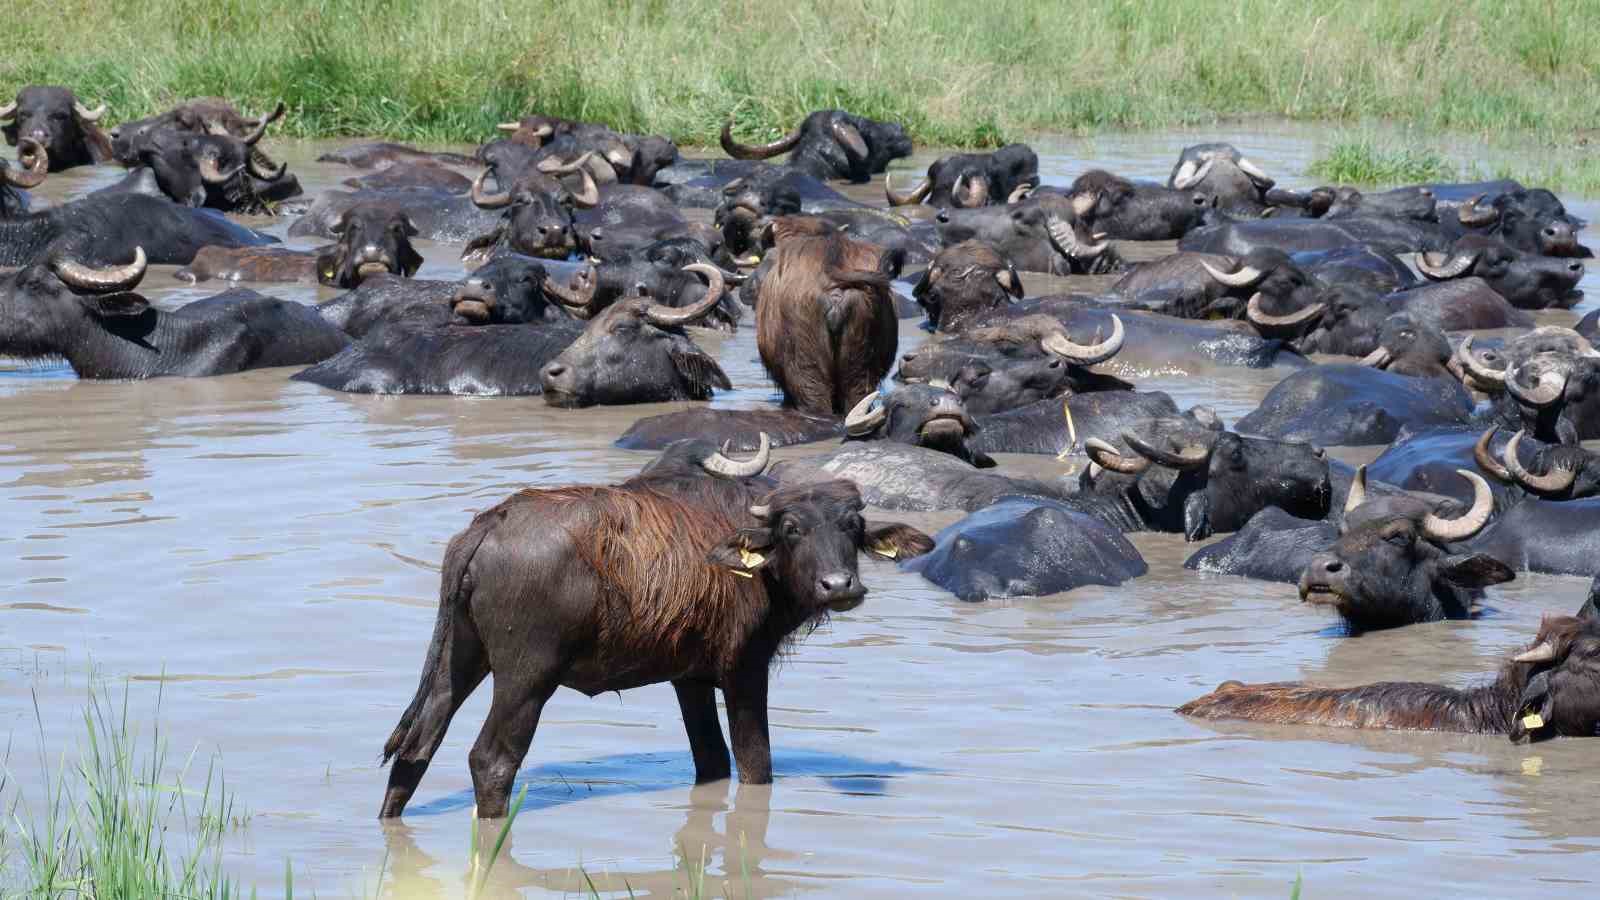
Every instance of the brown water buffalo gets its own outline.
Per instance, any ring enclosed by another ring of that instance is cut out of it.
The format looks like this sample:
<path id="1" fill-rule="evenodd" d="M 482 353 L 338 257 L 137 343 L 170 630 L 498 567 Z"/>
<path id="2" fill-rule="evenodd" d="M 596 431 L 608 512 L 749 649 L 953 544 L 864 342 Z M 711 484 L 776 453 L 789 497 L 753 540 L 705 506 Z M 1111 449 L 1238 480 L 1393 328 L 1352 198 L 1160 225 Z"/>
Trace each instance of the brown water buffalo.
<path id="1" fill-rule="evenodd" d="M 91 109 L 81 103 L 70 89 L 56 86 L 26 86 L 19 91 L 12 103 L 0 108 L 0 130 L 9 145 L 19 147 L 19 159 L 25 167 L 31 167 L 29 156 L 31 147 L 42 148 L 48 155 L 49 172 L 60 171 L 79 166 L 101 163 L 112 159 L 111 140 L 97 124 L 107 111 L 104 105 Z"/>
<path id="2" fill-rule="evenodd" d="M 784 394 L 784 405 L 812 414 L 842 416 L 873 391 L 894 365 L 897 346 L 897 316 L 889 282 L 898 275 L 901 258 L 874 245 L 855 241 L 813 219 L 791 217 L 778 220 L 773 227 L 775 260 L 760 282 L 757 295 L 757 344 L 762 363 Z"/>
<path id="3" fill-rule="evenodd" d="M 1239 719 L 1277 724 L 1304 724 L 1336 727 L 1507 735 L 1514 743 L 1535 742 L 1558 736 L 1591 737 L 1600 732 L 1600 618 L 1562 616 L 1545 618 L 1533 643 L 1503 666 L 1494 682 L 1465 690 L 1427 683 L 1391 682 L 1344 688 L 1321 687 L 1295 682 L 1248 685 L 1229 680 L 1210 693 L 1176 709 L 1180 714 L 1207 719 Z"/>
<path id="4" fill-rule="evenodd" d="M 676 443 L 643 473 L 616 486 L 584 486 L 522 491 L 476 517 L 445 549 L 439 611 L 417 692 L 384 747 L 384 759 L 393 763 L 379 818 L 401 816 L 460 706 L 487 675 L 494 674 L 492 705 L 469 759 L 479 817 L 503 817 L 514 776 L 530 748 L 543 705 L 560 685 L 592 696 L 670 680 L 677 693 L 699 782 L 729 778 L 729 756 L 717 716 L 714 689 L 723 690 L 739 775 L 745 783 L 770 783 L 772 774 L 768 713 L 769 668 L 794 633 L 861 604 L 867 591 L 858 574 L 857 554 L 866 552 L 893 559 L 919 555 L 932 547 L 929 537 L 905 525 L 866 523 L 858 490 L 846 481 L 772 489 L 770 481 L 753 479 L 767 463 L 766 452 L 745 463 L 726 458 L 707 442 Z"/>

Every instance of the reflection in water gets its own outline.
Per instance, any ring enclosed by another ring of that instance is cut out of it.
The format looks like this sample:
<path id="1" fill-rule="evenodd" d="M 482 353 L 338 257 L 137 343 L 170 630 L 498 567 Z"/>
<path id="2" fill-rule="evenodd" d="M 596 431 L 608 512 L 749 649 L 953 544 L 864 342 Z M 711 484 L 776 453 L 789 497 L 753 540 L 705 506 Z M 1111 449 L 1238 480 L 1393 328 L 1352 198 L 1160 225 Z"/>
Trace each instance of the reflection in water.
<path id="1" fill-rule="evenodd" d="M 1490 592 L 1496 615 L 1346 638 L 1328 636 L 1329 616 L 1300 602 L 1293 587 L 1183 571 L 1193 547 L 1176 535 L 1133 535 L 1151 573 L 1118 589 L 1089 588 L 1054 597 L 963 605 L 888 562 L 863 562 L 869 601 L 803 640 L 779 666 L 771 692 L 777 783 L 770 788 L 696 787 L 673 691 L 664 685 L 591 699 L 558 691 L 521 777 L 529 801 L 489 879 L 491 894 L 583 895 L 579 861 L 604 892 L 669 895 L 706 859 L 708 894 L 742 896 L 745 867 L 754 897 L 814 892 L 846 896 L 1284 896 L 1300 872 L 1310 894 L 1519 896 L 1538 884 L 1595 881 L 1600 809 L 1584 802 L 1600 780 L 1594 742 L 1562 741 L 1520 748 L 1499 737 L 1361 733 L 1186 721 L 1170 710 L 1226 680 L 1425 680 L 1462 685 L 1486 679 L 1547 611 L 1570 613 L 1583 601 L 1586 579 L 1525 577 Z M 300 892 L 342 897 L 389 852 L 388 896 L 465 895 L 472 796 L 464 757 L 476 728 L 459 726 L 447 738 L 403 826 L 372 827 L 385 776 L 377 752 L 411 694 L 433 622 L 443 546 L 478 511 L 525 485 L 619 481 L 650 458 L 610 446 L 635 419 L 687 405 L 552 411 L 538 398 L 413 398 L 342 395 L 288 380 L 289 370 L 135 383 L 79 383 L 58 366 L 0 362 L 0 718 L 26 747 L 37 706 L 51 752 L 74 748 L 88 664 L 112 677 L 165 677 L 162 685 L 133 682 L 137 702 L 161 700 L 162 728 L 175 752 L 213 754 L 252 819 L 225 863 L 245 883 L 271 890 L 291 860 Z M 1095 166 L 1164 179 L 1178 147 L 1212 135 L 1174 132 L 1037 143 L 1045 182 L 1058 185 Z M 1283 373 L 1214 369 L 1138 380 L 1237 422 Z M 1334 132 L 1273 125 L 1227 130 L 1287 186 L 1309 187 L 1303 167 Z M 773 403 L 748 320 L 735 336 L 696 335 L 736 384 L 715 406 Z M 312 161 L 322 145 L 273 145 L 313 194 L 350 174 Z M 168 308 L 223 289 L 182 284 L 158 266 L 140 289 Z M 111 169 L 62 172 L 38 191 L 42 203 L 104 184 Z M 459 247 L 422 243 L 424 278 L 457 278 Z M 1020 475 L 1059 478 L 1063 464 L 1047 456 L 1005 455 L 1000 464 Z M 264 285 L 262 292 L 310 304 L 335 293 L 315 285 Z M 16 784 L 37 784 L 29 754 L 13 755 L 5 771 Z M 1030 292 L 1083 290 L 1085 283 L 1023 275 Z M 895 516 L 932 532 L 955 518 L 942 513 Z M 482 722 L 488 691 L 461 710 L 458 722 Z M 1600 276 L 1590 275 L 1581 313 L 1600 305 Z M 928 337 L 908 320 L 900 330 L 904 350 Z M 881 202 L 881 184 L 846 188 L 857 198 Z M 779 459 L 825 452 L 818 446 L 780 449 Z M 1578 200 L 1575 213 L 1600 221 L 1600 205 Z M 1370 451 L 1332 450 L 1348 463 L 1370 459 Z M 926 168 L 929 150 L 904 168 Z"/>

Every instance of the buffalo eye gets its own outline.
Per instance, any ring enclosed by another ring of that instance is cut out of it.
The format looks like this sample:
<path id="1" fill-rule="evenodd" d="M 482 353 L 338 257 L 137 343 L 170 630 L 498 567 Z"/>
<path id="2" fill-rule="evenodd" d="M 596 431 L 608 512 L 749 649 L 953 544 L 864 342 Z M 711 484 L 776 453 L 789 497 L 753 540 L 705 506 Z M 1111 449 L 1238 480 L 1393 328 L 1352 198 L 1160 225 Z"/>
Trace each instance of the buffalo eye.
<path id="1" fill-rule="evenodd" d="M 1394 546 L 1401 548 L 1406 548 L 1410 546 L 1411 542 L 1410 536 L 1408 532 L 1402 530 L 1391 533 L 1385 536 L 1385 541 Z"/>
<path id="2" fill-rule="evenodd" d="M 792 520 L 785 519 L 782 528 L 782 534 L 784 538 L 791 541 L 796 540 L 801 536 L 802 530 L 800 526 Z"/>

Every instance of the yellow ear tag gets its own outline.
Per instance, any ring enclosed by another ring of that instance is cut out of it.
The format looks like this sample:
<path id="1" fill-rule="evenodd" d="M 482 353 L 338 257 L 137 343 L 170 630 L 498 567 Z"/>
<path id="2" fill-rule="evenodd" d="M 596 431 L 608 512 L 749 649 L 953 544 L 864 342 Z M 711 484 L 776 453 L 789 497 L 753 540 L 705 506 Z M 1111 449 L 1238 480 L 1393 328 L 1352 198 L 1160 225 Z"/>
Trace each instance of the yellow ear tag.
<path id="1" fill-rule="evenodd" d="M 1532 730 L 1538 729 L 1544 727 L 1545 722 L 1540 714 L 1534 713 L 1530 713 L 1521 720 L 1521 724 L 1525 729 Z"/>
<path id="2" fill-rule="evenodd" d="M 744 567 L 752 570 L 760 565 L 765 561 L 765 556 L 746 549 L 740 549 L 739 553 L 741 562 Z"/>
<path id="3" fill-rule="evenodd" d="M 880 556 L 890 559 L 895 559 L 898 555 L 898 548 L 892 544 L 886 541 L 881 541 L 872 545 L 870 549 L 874 553 Z"/>

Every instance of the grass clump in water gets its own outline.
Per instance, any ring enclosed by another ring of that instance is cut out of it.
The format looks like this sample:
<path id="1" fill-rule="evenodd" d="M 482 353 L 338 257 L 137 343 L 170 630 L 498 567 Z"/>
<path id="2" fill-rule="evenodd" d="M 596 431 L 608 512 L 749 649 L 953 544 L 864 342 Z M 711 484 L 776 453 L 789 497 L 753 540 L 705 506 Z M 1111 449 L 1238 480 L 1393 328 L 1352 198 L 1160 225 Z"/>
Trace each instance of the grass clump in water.
<path id="1" fill-rule="evenodd" d="M 1337 143 L 1311 164 L 1308 173 L 1338 184 L 1381 185 L 1410 184 L 1456 180 L 1461 174 L 1457 167 L 1441 154 L 1427 149 L 1379 145 L 1370 139 Z"/>
<path id="2" fill-rule="evenodd" d="M 216 766 L 209 766 L 199 787 L 191 786 L 192 755 L 180 767 L 169 764 L 168 747 L 157 726 L 145 742 L 129 720 L 127 691 L 118 705 L 102 690 L 92 690 L 83 715 L 85 734 L 75 763 L 60 762 L 52 767 L 44 756 L 42 720 L 36 705 L 35 715 L 41 723 L 40 752 L 44 777 L 40 802 L 27 807 L 7 774 L 0 777 L 0 798 L 5 798 L 5 821 L 0 824 L 0 897 L 79 897 L 107 900 L 161 897 L 228 899 L 241 896 L 240 888 L 224 873 L 222 862 L 223 838 L 243 820 Z"/>

